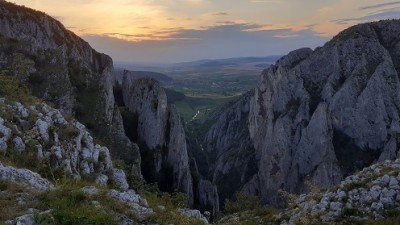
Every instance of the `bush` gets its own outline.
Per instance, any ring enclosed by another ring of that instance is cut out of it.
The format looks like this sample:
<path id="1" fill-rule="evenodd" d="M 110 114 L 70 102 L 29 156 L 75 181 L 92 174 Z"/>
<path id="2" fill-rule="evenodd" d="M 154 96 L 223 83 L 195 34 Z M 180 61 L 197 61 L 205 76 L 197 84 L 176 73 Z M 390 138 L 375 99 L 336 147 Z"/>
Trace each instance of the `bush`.
<path id="1" fill-rule="evenodd" d="M 31 96 L 29 90 L 26 86 L 21 85 L 16 79 L 11 76 L 7 75 L 7 71 L 0 71 L 0 96 L 2 96 L 6 97 L 10 100 L 13 101 L 18 101 L 26 104 L 30 104 L 34 103 L 38 101 L 35 97 Z"/>
<path id="2" fill-rule="evenodd" d="M 78 136 L 79 134 L 79 129 L 73 126 L 68 124 L 63 126 L 58 129 L 58 134 L 61 140 L 69 140 Z"/>

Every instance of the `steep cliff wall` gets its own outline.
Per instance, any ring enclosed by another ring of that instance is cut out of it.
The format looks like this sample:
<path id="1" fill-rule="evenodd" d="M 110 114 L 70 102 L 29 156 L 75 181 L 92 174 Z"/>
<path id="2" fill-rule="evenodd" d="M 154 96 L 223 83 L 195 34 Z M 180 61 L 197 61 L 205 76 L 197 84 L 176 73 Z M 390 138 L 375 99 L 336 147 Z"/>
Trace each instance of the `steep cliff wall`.
<path id="1" fill-rule="evenodd" d="M 399 60 L 400 20 L 394 20 L 355 26 L 341 33 L 323 47 L 315 50 L 303 49 L 295 51 L 284 57 L 262 74 L 261 83 L 257 89 L 250 108 L 250 135 L 261 158 L 259 164 L 258 183 L 260 194 L 264 200 L 275 202 L 270 196 L 280 189 L 296 192 L 304 190 L 306 182 L 318 187 L 325 188 L 337 183 L 346 175 L 360 169 L 378 159 L 379 155 L 381 159 L 395 158 L 397 154 L 397 137 L 399 133 L 399 99 L 400 88 L 399 75 L 397 69 Z"/>
<path id="2" fill-rule="evenodd" d="M 145 179 L 149 182 L 157 182 L 162 190 L 171 192 L 178 190 L 187 193 L 193 202 L 193 184 L 190 172 L 185 133 L 181 119 L 175 108 L 167 104 L 167 98 L 164 89 L 160 86 L 159 82 L 151 78 L 147 78 L 133 79 L 129 74 L 125 74 L 123 80 L 123 85 L 122 92 L 125 105 L 134 118 L 132 120 L 132 124 L 128 124 L 132 129 L 134 133 L 132 137 L 135 141 L 139 143 L 143 160 L 142 169 Z"/>
<path id="3" fill-rule="evenodd" d="M 12 75 L 30 87 L 33 94 L 53 104 L 65 114 L 73 114 L 90 129 L 107 142 L 116 154 L 121 154 L 125 151 L 130 151 L 134 155 L 133 164 L 136 168 L 140 168 L 140 159 L 137 147 L 126 138 L 123 129 L 120 113 L 114 102 L 113 87 L 115 80 L 113 73 L 113 63 L 111 58 L 92 49 L 89 44 L 71 32 L 65 29 L 62 24 L 44 13 L 3 1 L 0 1 L 0 70 Z"/>
<path id="4" fill-rule="evenodd" d="M 244 123 L 248 119 L 248 126 L 243 129 L 249 132 L 249 143 L 241 149 L 249 148 L 240 155 L 252 154 L 252 146 L 255 150 L 256 173 L 249 182 L 240 184 L 236 189 L 259 195 L 265 203 L 280 204 L 279 190 L 301 193 L 313 187 L 326 188 L 338 183 L 346 176 L 378 160 L 395 159 L 398 155 L 400 88 L 399 76 L 400 50 L 400 20 L 394 20 L 358 25 L 342 32 L 322 47 L 313 50 L 304 48 L 294 51 L 280 59 L 277 63 L 262 73 L 261 80 L 249 105 L 249 117 L 240 120 Z M 234 143 L 235 138 L 242 130 L 226 136 L 218 134 L 213 135 L 217 129 L 229 128 L 229 123 L 219 122 L 210 131 L 206 142 L 217 155 L 223 152 L 235 155 L 235 148 L 220 143 Z M 216 168 L 223 168 L 228 171 L 226 164 L 233 164 L 238 160 L 234 156 L 230 160 L 216 163 Z M 236 105 L 229 110 L 233 112 L 230 118 L 239 118 L 243 112 L 236 110 Z M 223 114 L 220 120 L 224 121 L 227 114 Z M 237 173 L 224 173 L 228 177 Z M 243 106 L 242 111 L 247 107 Z M 229 141 L 224 138 L 229 137 Z"/>
<path id="5" fill-rule="evenodd" d="M 217 113 L 219 117 L 207 133 L 204 142 L 204 148 L 208 155 L 211 166 L 210 170 L 213 183 L 217 184 L 219 195 L 219 202 L 223 203 L 225 199 L 233 196 L 237 191 L 242 189 L 245 184 L 258 172 L 257 167 L 255 151 L 251 142 L 248 128 L 249 124 L 248 119 L 250 107 L 250 100 L 255 92 L 249 92 L 242 96 L 239 100 L 235 102 L 229 107 Z"/>

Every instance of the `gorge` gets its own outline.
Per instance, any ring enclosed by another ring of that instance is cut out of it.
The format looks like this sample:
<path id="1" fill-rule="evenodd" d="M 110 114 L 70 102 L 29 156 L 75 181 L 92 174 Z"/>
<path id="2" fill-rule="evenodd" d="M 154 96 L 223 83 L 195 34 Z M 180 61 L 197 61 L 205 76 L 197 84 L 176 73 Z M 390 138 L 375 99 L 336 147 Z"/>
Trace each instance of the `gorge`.
<path id="1" fill-rule="evenodd" d="M 346 203 L 342 191 L 352 199 L 351 208 L 358 204 L 367 204 L 363 219 L 376 218 L 386 213 L 383 209 L 396 209 L 400 206 L 398 185 L 400 117 L 400 20 L 388 20 L 357 25 L 341 32 L 325 45 L 314 50 L 305 48 L 292 51 L 262 72 L 258 86 L 234 101 L 206 115 L 196 133 L 197 143 L 174 105 L 168 102 L 166 91 L 156 79 L 146 77 L 136 78 L 134 72 L 124 73 L 121 86 L 117 83 L 111 58 L 92 49 L 89 44 L 64 27 L 61 23 L 44 13 L 0 0 L 0 154 L 0 182 L 14 182 L 33 187 L 43 192 L 58 190 L 60 182 L 64 180 L 85 180 L 93 182 L 93 186 L 82 187 L 79 193 L 100 198 L 99 192 L 127 206 L 127 212 L 114 206 L 119 224 L 147 223 L 151 215 L 161 215 L 169 204 L 150 205 L 145 198 L 134 191 L 140 185 L 156 184 L 160 197 L 165 191 L 173 195 L 178 192 L 186 193 L 185 205 L 178 210 L 185 218 L 193 218 L 208 225 L 209 219 L 219 219 L 226 202 L 234 200 L 236 192 L 258 197 L 262 204 L 279 208 L 289 207 L 290 215 L 278 214 L 273 218 L 277 224 L 291 224 L 313 206 L 318 207 L 328 199 L 343 199 L 339 208 L 323 220 L 330 221 L 344 211 Z M 375 187 L 381 198 L 357 198 L 349 192 L 354 190 L 367 195 L 361 188 L 367 184 Z M 317 189 L 329 189 L 339 186 L 341 190 L 327 192 L 319 201 L 311 200 Z M 290 209 L 288 193 L 300 195 L 299 206 L 301 210 Z M 40 209 L 39 212 L 55 218 L 50 212 Z M 17 157 L 31 162 L 25 166 Z M 357 182 L 357 186 L 349 188 L 351 181 Z M 14 225 L 18 221 L 7 218 Z M 97 199 L 97 203 L 107 205 Z"/>

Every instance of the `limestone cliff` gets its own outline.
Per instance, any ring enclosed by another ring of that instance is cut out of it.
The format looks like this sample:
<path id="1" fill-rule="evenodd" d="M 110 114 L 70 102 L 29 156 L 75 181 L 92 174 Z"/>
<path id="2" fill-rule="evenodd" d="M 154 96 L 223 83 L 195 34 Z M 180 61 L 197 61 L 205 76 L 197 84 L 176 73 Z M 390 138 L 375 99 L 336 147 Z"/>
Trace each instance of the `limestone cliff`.
<path id="1" fill-rule="evenodd" d="M 124 135 L 120 113 L 114 102 L 113 87 L 115 83 L 115 78 L 113 74 L 113 63 L 111 58 L 105 54 L 101 54 L 92 49 L 89 44 L 68 30 L 59 22 L 44 13 L 3 1 L 0 1 L 0 71 L 9 73 L 30 87 L 33 94 L 51 103 L 63 113 L 74 115 L 89 128 L 102 138 L 112 147 L 116 154 L 120 154 L 128 148 L 135 156 L 132 161 L 135 167 L 140 168 L 140 159 L 137 147 Z"/>
<path id="2" fill-rule="evenodd" d="M 400 57 L 400 20 L 392 20 L 359 25 L 350 28 L 342 32 L 322 47 L 315 49 L 301 49 L 291 52 L 262 73 L 261 80 L 249 105 L 249 116 L 242 120 L 242 124 L 248 119 L 248 125 L 241 132 L 249 132 L 249 142 L 246 153 L 252 154 L 251 148 L 255 149 L 256 174 L 248 182 L 242 183 L 236 189 L 259 195 L 264 202 L 275 204 L 280 203 L 278 189 L 298 193 L 306 191 L 311 187 L 326 188 L 338 183 L 346 176 L 378 160 L 398 158 L 398 151 L 400 91 L 399 73 Z M 222 151 L 236 156 L 235 148 L 218 143 L 233 143 L 237 134 L 228 135 L 230 141 L 224 140 L 225 136 L 215 135 L 215 127 L 210 130 L 206 143 L 217 156 Z M 216 163 L 216 168 L 224 168 L 226 177 L 238 175 L 225 165 L 235 164 L 237 157 L 230 160 Z M 235 110 L 233 105 L 231 118 L 239 118 L 247 107 L 243 105 L 242 111 Z M 221 129 L 230 123 L 220 123 Z M 220 119 L 224 122 L 224 113 Z M 217 137 L 213 143 L 213 137 Z"/>
<path id="3" fill-rule="evenodd" d="M 185 133 L 183 127 L 181 119 L 175 108 L 167 104 L 167 98 L 164 89 L 160 86 L 159 82 L 151 78 L 142 78 L 135 80 L 126 73 L 123 79 L 123 87 L 122 92 L 125 105 L 133 116 L 132 124 L 127 125 L 133 127 L 134 134 L 132 138 L 139 143 L 143 160 L 142 167 L 142 171 L 145 178 L 148 182 L 157 182 L 162 190 L 167 191 L 173 191 L 178 190 L 187 193 L 193 202 L 193 182 L 190 172 Z"/>
<path id="4" fill-rule="evenodd" d="M 237 191 L 242 189 L 245 184 L 257 173 L 257 168 L 255 152 L 251 142 L 248 127 L 249 126 L 248 119 L 250 107 L 250 100 L 254 93 L 250 92 L 244 95 L 237 101 L 227 108 L 217 112 L 218 118 L 207 133 L 205 138 L 204 145 L 208 155 L 210 162 L 213 162 L 210 169 L 212 181 L 218 186 L 219 196 L 219 202 L 223 203 L 225 199 L 234 195 Z"/>

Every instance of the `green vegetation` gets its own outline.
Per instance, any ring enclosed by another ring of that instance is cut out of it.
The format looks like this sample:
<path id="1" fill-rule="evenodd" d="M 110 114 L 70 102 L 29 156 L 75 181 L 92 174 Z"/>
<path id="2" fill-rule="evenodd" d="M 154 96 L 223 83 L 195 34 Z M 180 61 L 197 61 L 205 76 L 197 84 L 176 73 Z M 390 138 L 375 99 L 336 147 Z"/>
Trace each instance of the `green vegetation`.
<path id="1" fill-rule="evenodd" d="M 42 204 L 48 208 L 53 209 L 51 214 L 54 218 L 55 224 L 60 225 L 73 225 L 77 224 L 88 225 L 116 225 L 118 224 L 115 218 L 115 215 L 111 214 L 111 212 L 104 207 L 95 207 L 92 203 L 92 197 L 76 189 L 80 186 L 72 185 L 64 185 L 59 187 L 55 190 L 44 194 L 41 198 Z"/>
<path id="2" fill-rule="evenodd" d="M 7 98 L 8 100 L 13 101 L 17 101 L 30 104 L 38 101 L 35 97 L 31 96 L 28 88 L 20 83 L 17 79 L 10 75 L 8 71 L 6 70 L 2 70 L 4 71 L 0 71 L 0 96 L 8 97 Z"/>
<path id="3" fill-rule="evenodd" d="M 224 214 L 231 214 L 243 211 L 252 210 L 254 210 L 261 207 L 261 204 L 257 196 L 254 196 L 239 192 L 235 194 L 236 201 L 231 201 L 227 199 L 225 202 Z"/>
<path id="4" fill-rule="evenodd" d="M 27 208 L 31 207 L 32 208 L 36 207 L 39 203 L 37 200 L 38 194 L 33 192 L 28 194 L 24 194 L 24 189 L 21 185 L 11 182 L 0 181 L 0 193 L 1 191 L 0 198 L 0 221 L 5 221 L 10 219 L 14 219 L 14 218 L 23 214 Z M 17 199 L 22 196 L 24 196 L 25 205 L 19 204 Z"/>
<path id="5" fill-rule="evenodd" d="M 240 97 L 238 96 L 225 97 L 217 96 L 212 96 L 208 97 L 186 97 L 182 100 L 174 102 L 177 109 L 185 120 L 186 121 L 196 120 L 201 119 L 206 115 L 216 108 L 221 106 Z"/>
<path id="6" fill-rule="evenodd" d="M 203 223 L 197 219 L 184 216 L 180 214 L 177 210 L 180 208 L 184 208 L 188 206 L 188 198 L 186 194 L 176 192 L 171 194 L 167 193 L 158 193 L 146 192 L 145 196 L 150 206 L 154 211 L 155 213 L 147 219 L 149 223 L 154 222 L 154 223 L 167 224 L 192 225 L 203 225 Z"/>
<path id="7" fill-rule="evenodd" d="M 223 212 L 224 217 L 215 223 L 217 225 L 223 225 L 227 224 L 232 225 L 250 225 L 267 224 L 271 223 L 275 224 L 282 220 L 275 216 L 281 211 L 276 209 L 263 206 L 262 205 L 259 200 L 256 196 L 252 196 L 244 193 L 236 193 L 235 197 L 236 199 L 235 201 L 225 200 L 225 208 Z"/>

